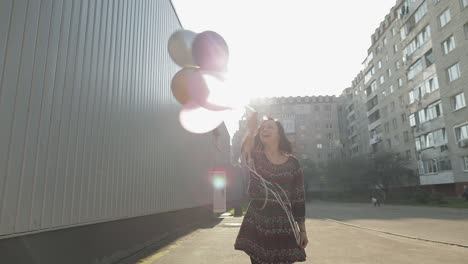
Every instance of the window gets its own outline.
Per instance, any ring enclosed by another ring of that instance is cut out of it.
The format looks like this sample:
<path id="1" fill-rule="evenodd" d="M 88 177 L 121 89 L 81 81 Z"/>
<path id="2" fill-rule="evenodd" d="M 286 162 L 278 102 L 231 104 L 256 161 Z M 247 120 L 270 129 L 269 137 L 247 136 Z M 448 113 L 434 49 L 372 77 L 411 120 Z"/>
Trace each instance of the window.
<path id="1" fill-rule="evenodd" d="M 382 67 L 382 63 L 381 59 L 378 63 L 378 69 L 381 69 Z"/>
<path id="2" fill-rule="evenodd" d="M 376 110 L 375 112 L 368 116 L 369 124 L 371 124 L 380 119 L 380 114 L 379 110 Z"/>
<path id="3" fill-rule="evenodd" d="M 388 148 L 391 148 L 392 147 L 391 140 L 392 139 L 387 139 L 387 144 Z"/>
<path id="4" fill-rule="evenodd" d="M 447 24 L 450 22 L 451 18 L 450 9 L 446 9 L 439 17 L 440 27 L 442 28 Z"/>
<path id="5" fill-rule="evenodd" d="M 427 67 L 428 67 L 432 65 L 435 61 L 432 50 L 431 48 L 425 55 L 426 68 Z"/>
<path id="6" fill-rule="evenodd" d="M 462 166 L 464 171 L 468 171 L 468 156 L 463 156 L 462 159 L 462 165 L 464 166 Z"/>
<path id="7" fill-rule="evenodd" d="M 429 160 L 423 161 L 424 170 L 425 174 L 436 173 L 437 171 L 437 167 L 436 160 L 434 159 Z"/>
<path id="8" fill-rule="evenodd" d="M 354 154 L 358 152 L 359 150 L 358 146 L 355 146 L 352 150 Z"/>
<path id="9" fill-rule="evenodd" d="M 429 39 L 430 41 L 431 31 L 430 26 L 428 25 L 422 30 L 418 34 L 403 50 L 403 58 L 406 59 L 406 56 L 411 55 L 418 49 L 424 45 Z"/>
<path id="10" fill-rule="evenodd" d="M 394 90 L 393 85 L 390 85 L 389 90 L 390 90 L 390 94 L 394 92 Z"/>
<path id="11" fill-rule="evenodd" d="M 418 117 L 419 123 L 423 123 L 427 121 L 426 118 L 426 111 L 422 110 L 418 112 Z"/>
<path id="12" fill-rule="evenodd" d="M 424 81 L 424 85 L 426 89 L 425 90 L 426 93 L 430 93 L 438 89 L 439 89 L 438 79 L 436 75 L 430 77 Z"/>
<path id="13" fill-rule="evenodd" d="M 451 162 L 449 158 L 447 157 L 443 158 L 438 160 L 438 170 L 441 171 L 447 171 L 452 170 Z"/>
<path id="14" fill-rule="evenodd" d="M 384 125 L 384 130 L 387 134 L 390 130 L 389 129 L 389 124 L 387 121 Z"/>
<path id="15" fill-rule="evenodd" d="M 456 95 L 451 98 L 452 103 L 452 109 L 455 111 L 460 109 L 466 106 L 464 93 L 461 93 Z"/>
<path id="16" fill-rule="evenodd" d="M 412 127 L 416 126 L 416 118 L 415 114 L 411 114 L 409 117 L 410 126 Z"/>
<path id="17" fill-rule="evenodd" d="M 439 87 L 438 81 L 436 75 L 430 77 L 421 83 L 419 84 L 413 89 L 408 93 L 409 103 L 411 104 L 422 99 L 426 93 L 430 93 L 438 89 Z"/>
<path id="18" fill-rule="evenodd" d="M 401 61 L 396 61 L 395 65 L 396 69 L 400 69 L 400 65 L 401 67 L 400 62 Z"/>
<path id="19" fill-rule="evenodd" d="M 391 111 L 392 113 L 395 109 L 395 102 L 391 102 L 391 109 L 390 107 Z"/>
<path id="20" fill-rule="evenodd" d="M 417 23 L 424 17 L 428 10 L 427 8 L 427 4 L 425 1 L 416 11 L 414 15 L 415 19 L 415 23 Z"/>
<path id="21" fill-rule="evenodd" d="M 327 135 L 327 139 L 331 140 L 332 138 L 333 140 L 333 134 L 332 133 L 328 133 Z"/>
<path id="22" fill-rule="evenodd" d="M 459 67 L 459 63 L 457 63 L 447 69 L 448 76 L 449 82 L 451 82 L 460 78 L 461 75 Z"/>
<path id="23" fill-rule="evenodd" d="M 371 85 L 371 91 L 374 92 L 376 91 L 377 87 L 376 81 L 374 81 Z"/>
<path id="24" fill-rule="evenodd" d="M 423 160 L 422 163 L 421 173 L 424 174 L 434 174 L 443 171 L 447 171 L 452 170 L 451 162 L 449 158 L 447 157 L 442 157 L 444 158 L 425 160 Z"/>
<path id="25" fill-rule="evenodd" d="M 435 146 L 439 146 L 444 145 L 448 143 L 445 128 L 443 128 L 428 134 L 432 134 L 433 140 L 433 145 Z"/>
<path id="26" fill-rule="evenodd" d="M 419 60 L 417 61 L 412 65 L 410 67 L 408 70 L 408 72 L 407 76 L 408 80 L 409 80 L 413 79 L 416 75 L 422 71 L 423 67 L 423 65 L 421 59 L 417 59 Z"/>
<path id="27" fill-rule="evenodd" d="M 452 35 L 443 42 L 442 43 L 443 52 L 445 55 L 447 54 L 455 48 L 455 43 L 454 36 Z"/>
<path id="28" fill-rule="evenodd" d="M 386 97 L 387 93 L 386 90 L 383 90 L 382 92 L 382 96 L 385 97 Z"/>
<path id="29" fill-rule="evenodd" d="M 394 36 L 398 33 L 397 32 L 396 28 L 392 28 L 392 36 Z"/>
<path id="30" fill-rule="evenodd" d="M 406 114 L 404 113 L 402 114 L 401 115 L 401 119 L 402 123 L 405 123 L 406 121 Z"/>
<path id="31" fill-rule="evenodd" d="M 397 129 L 397 120 L 394 118 L 392 122 L 393 124 L 393 128 L 396 129 Z"/>
<path id="32" fill-rule="evenodd" d="M 318 143 L 320 144 L 317 144 L 317 149 L 322 149 L 323 145 L 322 147 L 322 144 Z"/>
<path id="33" fill-rule="evenodd" d="M 324 111 L 331 111 L 331 105 L 325 105 L 324 109 L 326 110 Z"/>
<path id="34" fill-rule="evenodd" d="M 398 44 L 394 44 L 393 48 L 395 55 L 398 51 Z"/>
<path id="35" fill-rule="evenodd" d="M 375 70 L 373 66 L 372 66 L 370 70 L 365 74 L 364 79 L 364 80 L 366 84 L 369 80 L 370 81 L 371 78 L 375 72 Z"/>
<path id="36" fill-rule="evenodd" d="M 434 147 L 443 145 L 447 144 L 447 136 L 445 130 L 445 128 L 443 128 L 418 137 L 415 140 L 416 144 L 416 148 L 419 150 Z"/>
<path id="37" fill-rule="evenodd" d="M 458 127 L 455 127 L 455 132 L 456 140 L 459 142 L 468 139 L 468 124 L 463 125 Z"/>
<path id="38" fill-rule="evenodd" d="M 403 135 L 404 139 L 405 144 L 407 142 L 409 142 L 409 132 L 408 131 L 404 131 Z"/>
<path id="39" fill-rule="evenodd" d="M 426 121 L 428 121 L 434 119 L 443 115 L 442 105 L 440 100 L 428 106 L 426 109 L 420 111 L 424 111 L 426 112 L 425 117 L 426 115 Z"/>
<path id="40" fill-rule="evenodd" d="M 383 84 L 385 82 L 385 78 L 384 75 L 381 75 L 380 78 L 380 84 Z"/>
<path id="41" fill-rule="evenodd" d="M 383 45 L 384 47 L 387 43 L 387 39 L 385 36 L 383 39 Z"/>
<path id="42" fill-rule="evenodd" d="M 391 69 L 387 69 L 388 78 L 389 77 L 393 76 L 392 75 L 392 73 Z"/>
<path id="43" fill-rule="evenodd" d="M 403 85 L 403 81 L 400 77 L 398 80 L 398 85 L 400 89 Z"/>

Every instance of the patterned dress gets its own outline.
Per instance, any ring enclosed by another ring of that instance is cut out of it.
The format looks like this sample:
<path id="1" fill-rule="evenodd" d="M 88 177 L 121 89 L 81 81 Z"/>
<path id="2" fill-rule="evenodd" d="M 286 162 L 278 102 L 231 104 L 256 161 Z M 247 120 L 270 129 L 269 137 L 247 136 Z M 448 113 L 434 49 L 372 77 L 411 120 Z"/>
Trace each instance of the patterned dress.
<path id="1" fill-rule="evenodd" d="M 248 194 L 251 200 L 234 246 L 236 250 L 241 250 L 248 254 L 252 259 L 260 263 L 267 264 L 273 263 L 277 264 L 284 263 L 291 263 L 301 261 L 305 261 L 306 257 L 305 250 L 298 246 L 288 219 L 284 211 L 272 195 L 268 195 L 267 205 L 263 208 L 265 200 L 265 190 L 258 179 L 252 176 L 253 172 L 251 172 L 248 190 Z M 278 165 L 271 163 L 263 152 L 256 152 L 251 155 L 255 165 L 255 170 L 265 179 L 270 182 L 279 184 L 285 191 L 291 203 L 294 218 L 299 223 L 305 221 L 305 200 L 303 179 L 303 175 L 298 160 L 291 155 L 285 163 Z"/>

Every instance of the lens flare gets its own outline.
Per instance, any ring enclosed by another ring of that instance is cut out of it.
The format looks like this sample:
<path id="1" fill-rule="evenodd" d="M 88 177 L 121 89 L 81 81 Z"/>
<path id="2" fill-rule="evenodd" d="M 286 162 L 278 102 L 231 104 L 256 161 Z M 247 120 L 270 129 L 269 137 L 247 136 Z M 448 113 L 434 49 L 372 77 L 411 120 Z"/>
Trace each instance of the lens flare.
<path id="1" fill-rule="evenodd" d="M 226 181 L 225 177 L 219 175 L 215 175 L 213 179 L 213 185 L 215 189 L 221 189 L 225 188 L 226 184 Z"/>
<path id="2" fill-rule="evenodd" d="M 192 133 L 201 134 L 211 131 L 217 127 L 223 122 L 225 115 L 225 111 L 211 111 L 192 103 L 184 105 L 184 106 L 179 115 L 179 121 L 183 128 Z"/>

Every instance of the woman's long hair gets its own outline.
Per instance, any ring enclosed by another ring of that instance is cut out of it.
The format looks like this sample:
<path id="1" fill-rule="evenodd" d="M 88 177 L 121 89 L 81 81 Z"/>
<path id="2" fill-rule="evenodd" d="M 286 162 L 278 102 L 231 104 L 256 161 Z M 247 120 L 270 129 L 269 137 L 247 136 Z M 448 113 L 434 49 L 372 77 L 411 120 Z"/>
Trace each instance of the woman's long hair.
<path id="1" fill-rule="evenodd" d="M 267 119 L 263 121 L 255 137 L 254 144 L 254 150 L 259 150 L 263 151 L 264 149 L 263 143 L 261 142 L 260 135 L 260 129 L 266 121 L 270 121 L 271 120 L 275 122 L 277 126 L 278 130 L 279 138 L 279 145 L 278 147 L 280 152 L 284 154 L 292 154 L 292 147 L 290 142 L 286 136 L 284 129 L 284 128 L 280 122 L 270 117 L 267 118 Z"/>

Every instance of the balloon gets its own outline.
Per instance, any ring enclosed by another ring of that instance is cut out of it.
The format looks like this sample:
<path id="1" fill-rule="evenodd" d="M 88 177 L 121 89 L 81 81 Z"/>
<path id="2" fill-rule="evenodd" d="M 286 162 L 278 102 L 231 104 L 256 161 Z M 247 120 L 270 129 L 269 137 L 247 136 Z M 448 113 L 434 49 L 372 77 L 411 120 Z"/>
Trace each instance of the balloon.
<path id="1" fill-rule="evenodd" d="M 188 30 L 180 30 L 173 33 L 170 37 L 168 43 L 168 48 L 169 54 L 172 60 L 177 64 L 182 67 L 189 66 L 194 66 L 192 55 L 192 44 L 197 34 Z"/>
<path id="2" fill-rule="evenodd" d="M 199 69 L 193 68 L 183 68 L 179 70 L 173 78 L 171 83 L 171 87 L 172 93 L 178 102 L 182 104 L 186 104 L 191 100 L 199 102 L 204 102 L 207 97 L 209 92 L 204 79 Z"/>
<path id="3" fill-rule="evenodd" d="M 189 103 L 183 107 L 179 114 L 179 121 L 183 128 L 192 133 L 200 134 L 209 132 L 213 130 L 219 126 L 223 122 L 226 112 L 227 111 L 211 111 L 202 107 L 198 106 L 193 103 Z"/>
<path id="4" fill-rule="evenodd" d="M 217 33 L 212 31 L 205 31 L 197 35 L 193 41 L 192 48 L 192 54 L 193 60 L 197 66 L 204 70 L 211 71 L 225 71 L 228 62 L 229 52 L 227 44 L 223 38 Z"/>

